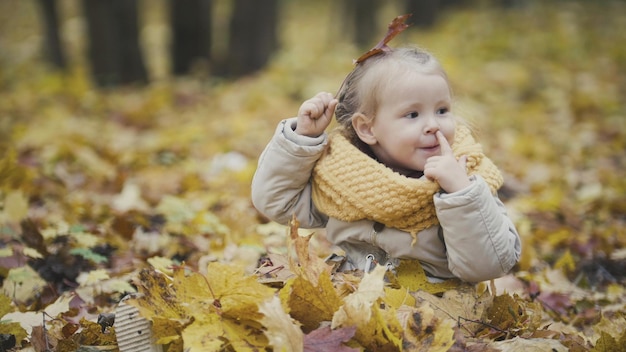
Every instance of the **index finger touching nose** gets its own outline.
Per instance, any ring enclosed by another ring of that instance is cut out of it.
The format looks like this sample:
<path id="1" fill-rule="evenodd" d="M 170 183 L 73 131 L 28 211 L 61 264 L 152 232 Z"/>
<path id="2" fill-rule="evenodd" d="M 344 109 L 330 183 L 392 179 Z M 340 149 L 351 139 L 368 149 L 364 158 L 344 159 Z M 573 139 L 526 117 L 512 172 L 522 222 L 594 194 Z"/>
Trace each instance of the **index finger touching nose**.
<path id="1" fill-rule="evenodd" d="M 442 156 L 443 155 L 452 155 L 453 153 L 452 149 L 446 138 L 441 131 L 436 131 L 436 136 L 440 146 Z"/>

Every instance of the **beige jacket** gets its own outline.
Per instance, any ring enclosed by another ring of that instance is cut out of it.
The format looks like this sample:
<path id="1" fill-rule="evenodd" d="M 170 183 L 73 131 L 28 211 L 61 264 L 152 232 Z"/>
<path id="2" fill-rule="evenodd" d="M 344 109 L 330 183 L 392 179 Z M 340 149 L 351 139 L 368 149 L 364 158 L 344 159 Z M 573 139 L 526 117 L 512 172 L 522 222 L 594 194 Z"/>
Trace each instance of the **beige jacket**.
<path id="1" fill-rule="evenodd" d="M 311 196 L 311 173 L 327 142 L 327 134 L 314 138 L 297 135 L 294 131 L 296 118 L 281 121 L 273 137 L 259 158 L 258 166 L 252 182 L 252 202 L 259 211 L 276 222 L 287 224 L 294 213 L 303 228 L 326 228 L 327 239 L 345 251 L 347 262 L 343 269 L 365 268 L 367 255 L 371 253 L 380 264 L 395 263 L 400 259 L 418 259 L 429 276 L 436 278 L 451 278 L 456 277 L 469 282 L 477 282 L 499 277 L 510 271 L 520 258 L 521 248 L 520 238 L 501 201 L 492 195 L 487 185 L 480 176 L 472 177 L 472 184 L 468 188 L 451 194 L 439 193 L 435 195 L 434 202 L 440 225 L 418 232 L 417 241 L 413 246 L 411 234 L 392 228 L 374 228 L 375 223 L 368 220 L 346 222 L 327 216 L 316 209 Z"/>

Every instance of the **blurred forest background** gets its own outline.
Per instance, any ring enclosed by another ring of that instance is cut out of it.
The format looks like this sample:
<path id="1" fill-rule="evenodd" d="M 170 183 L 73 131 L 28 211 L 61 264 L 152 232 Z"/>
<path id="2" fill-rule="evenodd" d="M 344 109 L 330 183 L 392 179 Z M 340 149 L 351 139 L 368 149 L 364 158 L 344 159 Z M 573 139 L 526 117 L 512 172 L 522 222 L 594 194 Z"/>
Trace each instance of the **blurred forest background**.
<path id="1" fill-rule="evenodd" d="M 542 284 L 565 296 L 552 318 L 577 329 L 591 347 L 600 335 L 590 332 L 603 313 L 619 326 L 625 303 L 626 258 L 626 1 L 446 0 L 432 1 L 170 0 L 2 0 L 0 8 L 0 281 L 15 310 L 38 311 L 64 293 L 95 285 L 84 276 L 101 269 L 103 281 L 116 278 L 128 284 L 84 293 L 81 298 L 97 311 L 109 311 L 123 293 L 135 289 L 127 283 L 138 270 L 158 260 L 200 268 L 208 262 L 221 261 L 240 265 L 252 274 L 260 256 L 271 250 L 284 251 L 285 235 L 256 212 L 249 201 L 249 185 L 259 155 L 280 119 L 295 115 L 300 102 L 321 90 L 335 92 L 359 55 L 381 39 L 393 17 L 412 11 L 412 26 L 392 41 L 390 46 L 419 45 L 435 53 L 449 73 L 456 98 L 456 112 L 472 123 L 488 154 L 506 175 L 502 196 L 523 237 L 523 258 L 510 279 L 517 283 L 507 287 L 529 297 L 526 285 L 544 270 L 559 270 L 567 280 Z M 311 243 L 322 256 L 334 251 L 319 233 Z M 612 292 L 611 298 L 580 304 L 593 291 Z M 595 315 L 579 318 L 591 306 Z"/>

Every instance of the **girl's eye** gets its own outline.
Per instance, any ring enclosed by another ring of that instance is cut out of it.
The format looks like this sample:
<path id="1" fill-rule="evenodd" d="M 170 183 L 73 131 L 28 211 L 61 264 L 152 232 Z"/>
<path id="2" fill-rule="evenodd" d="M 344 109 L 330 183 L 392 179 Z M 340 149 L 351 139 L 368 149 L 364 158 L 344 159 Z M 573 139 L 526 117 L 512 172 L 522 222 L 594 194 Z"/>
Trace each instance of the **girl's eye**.
<path id="1" fill-rule="evenodd" d="M 405 115 L 406 117 L 410 118 L 414 119 L 412 118 L 417 118 L 419 115 L 419 113 L 414 111 L 415 112 L 411 112 Z"/>
<path id="2" fill-rule="evenodd" d="M 447 108 L 442 108 L 438 109 L 437 113 L 440 115 L 444 115 L 449 112 L 449 109 Z"/>

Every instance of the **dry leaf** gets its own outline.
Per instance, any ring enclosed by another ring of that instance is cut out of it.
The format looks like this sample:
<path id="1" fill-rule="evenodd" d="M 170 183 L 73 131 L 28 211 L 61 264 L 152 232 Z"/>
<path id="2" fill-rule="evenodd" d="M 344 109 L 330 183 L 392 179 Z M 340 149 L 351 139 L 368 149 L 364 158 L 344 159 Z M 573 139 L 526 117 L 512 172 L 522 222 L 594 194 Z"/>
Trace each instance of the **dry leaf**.
<path id="1" fill-rule="evenodd" d="M 461 281 L 457 280 L 450 280 L 440 283 L 430 283 L 419 261 L 415 260 L 403 260 L 396 270 L 397 274 L 396 275 L 397 281 L 399 285 L 412 291 L 417 291 L 422 290 L 434 294 L 441 293 L 459 286 Z"/>
<path id="2" fill-rule="evenodd" d="M 6 296 L 13 297 L 14 301 L 25 303 L 30 301 L 40 294 L 47 283 L 40 276 L 40 275 L 29 266 L 19 267 L 10 269 L 6 277 L 3 282 L 2 291 Z"/>
<path id="3" fill-rule="evenodd" d="M 487 347 L 496 348 L 502 351 L 513 352 L 543 352 L 547 351 L 562 352 L 567 352 L 568 348 L 561 344 L 559 341 L 550 339 L 527 339 L 516 337 L 515 338 L 508 340 L 492 342 Z"/>
<path id="4" fill-rule="evenodd" d="M 300 328 L 300 324 L 292 319 L 283 309 L 280 300 L 277 296 L 273 296 L 272 299 L 263 303 L 259 306 L 259 310 L 264 316 L 260 321 L 265 328 L 264 332 L 275 351 L 298 352 L 303 351 L 304 341 L 304 335 Z"/>
<path id="5" fill-rule="evenodd" d="M 444 352 L 449 350 L 455 342 L 454 335 L 454 330 L 455 322 L 448 319 L 440 319 L 428 302 L 423 301 L 422 304 L 416 307 L 403 306 L 397 310 L 398 319 L 403 330 L 403 349 L 412 351 L 437 352 Z"/>
<path id="6" fill-rule="evenodd" d="M 289 280 L 279 293 L 281 299 L 289 308 L 290 315 L 303 324 L 303 331 L 308 332 L 317 329 L 322 321 L 330 321 L 333 317 L 333 315 L 341 305 L 341 301 L 335 290 L 330 277 L 327 273 L 322 273 L 318 279 L 317 286 L 314 285 L 304 277 L 299 276 Z"/>
<path id="7" fill-rule="evenodd" d="M 479 323 L 486 311 L 492 304 L 493 298 L 489 292 L 485 290 L 481 293 L 477 292 L 476 288 L 468 285 L 444 292 L 442 297 L 436 296 L 424 291 L 418 291 L 413 293 L 413 295 L 419 303 L 427 302 L 432 308 L 439 319 L 444 320 L 449 320 L 460 325 L 469 335 L 473 335 L 477 330 L 485 327 L 484 324 Z"/>
<path id="8" fill-rule="evenodd" d="M 401 342 L 399 335 L 401 330 L 393 311 L 386 311 L 381 309 L 377 303 L 379 299 L 384 293 L 384 277 L 387 269 L 383 266 L 377 266 L 369 273 L 365 274 L 356 292 L 349 295 L 343 299 L 344 304 L 333 314 L 331 328 L 356 326 L 357 328 L 355 339 L 363 346 L 368 349 L 401 348 Z"/>
<path id="9" fill-rule="evenodd" d="M 387 44 L 398 34 L 404 30 L 409 26 L 404 23 L 412 14 L 406 14 L 404 15 L 398 16 L 392 20 L 388 27 L 388 30 L 384 38 L 371 49 L 365 53 L 355 60 L 355 65 L 364 61 L 368 58 L 377 54 L 384 50 L 388 49 Z"/>
<path id="10" fill-rule="evenodd" d="M 311 332 L 304 337 L 304 352 L 324 352 L 328 351 L 341 352 L 355 352 L 360 351 L 356 348 L 352 348 L 345 345 L 344 343 L 348 342 L 354 335 L 356 331 L 356 327 L 348 327 L 331 330 L 329 326 L 323 326 Z"/>
<path id="11" fill-rule="evenodd" d="M 324 272 L 329 273 L 332 271 L 332 267 L 326 264 L 324 260 L 316 255 L 310 248 L 309 243 L 313 233 L 306 236 L 302 236 L 298 234 L 299 225 L 299 221 L 293 216 L 289 224 L 290 242 L 295 248 L 295 252 L 298 260 L 297 264 L 292 261 L 290 270 L 304 276 L 312 283 L 316 285 L 319 276 Z"/>
<path id="12" fill-rule="evenodd" d="M 28 212 L 28 201 L 27 199 L 21 190 L 17 190 L 8 193 L 4 198 L 4 208 L 2 213 L 0 213 L 0 221 L 8 223 L 18 223 L 26 217 Z"/>

